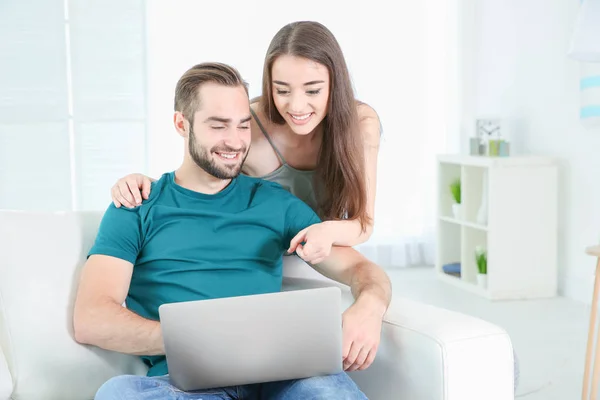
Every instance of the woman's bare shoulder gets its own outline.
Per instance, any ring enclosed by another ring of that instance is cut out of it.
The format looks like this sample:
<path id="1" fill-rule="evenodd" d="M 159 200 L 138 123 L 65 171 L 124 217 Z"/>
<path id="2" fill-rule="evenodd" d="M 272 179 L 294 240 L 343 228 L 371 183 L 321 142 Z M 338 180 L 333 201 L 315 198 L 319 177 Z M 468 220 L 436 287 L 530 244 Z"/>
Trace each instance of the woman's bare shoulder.
<path id="1" fill-rule="evenodd" d="M 375 109 L 366 103 L 358 101 L 357 102 L 357 109 L 359 121 L 367 120 L 369 119 L 376 120 L 379 124 L 379 117 Z"/>
<path id="2" fill-rule="evenodd" d="M 357 108 L 360 130 L 364 137 L 366 142 L 376 147 L 379 145 L 381 132 L 381 123 L 378 114 L 372 107 L 365 103 L 359 102 L 358 101 Z"/>

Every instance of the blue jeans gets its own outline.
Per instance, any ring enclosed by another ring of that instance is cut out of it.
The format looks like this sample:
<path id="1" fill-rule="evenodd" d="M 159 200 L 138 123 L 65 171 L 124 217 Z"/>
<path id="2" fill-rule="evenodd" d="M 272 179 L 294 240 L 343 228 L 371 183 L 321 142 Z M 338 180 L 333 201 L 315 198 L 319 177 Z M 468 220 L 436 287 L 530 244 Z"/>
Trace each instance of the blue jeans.
<path id="1" fill-rule="evenodd" d="M 152 377 L 128 375 L 119 376 L 112 378 L 103 384 L 96 393 L 95 400 L 150 400 L 161 399 L 184 400 L 291 400 L 301 399 L 303 400 L 330 399 L 351 400 L 368 399 L 345 372 L 341 374 L 295 380 L 229 387 L 188 392 L 184 392 L 171 385 L 168 376 Z"/>

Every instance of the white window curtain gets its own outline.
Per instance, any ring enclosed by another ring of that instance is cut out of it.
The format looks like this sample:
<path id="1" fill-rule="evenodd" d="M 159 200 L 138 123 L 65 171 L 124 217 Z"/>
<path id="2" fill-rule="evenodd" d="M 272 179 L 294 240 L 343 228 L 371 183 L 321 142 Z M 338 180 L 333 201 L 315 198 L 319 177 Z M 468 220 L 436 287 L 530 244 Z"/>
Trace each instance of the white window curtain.
<path id="1" fill-rule="evenodd" d="M 459 134 L 452 127 L 455 121 L 452 94 L 454 80 L 453 49 L 455 5 L 453 1 L 393 2 L 374 0 L 366 8 L 363 1 L 345 2 L 341 13 L 341 3 L 307 0 L 299 7 L 271 0 L 257 2 L 235 1 L 227 7 L 236 13 L 223 13 L 222 3 L 188 0 L 147 0 L 147 22 L 149 161 L 150 176 L 156 177 L 179 166 L 182 155 L 181 138 L 174 132 L 172 124 L 172 101 L 176 81 L 187 68 L 202 61 L 221 61 L 235 65 L 249 83 L 252 98 L 260 94 L 263 61 L 270 39 L 284 24 L 296 20 L 316 20 L 327 26 L 339 41 L 348 63 L 358 98 L 374 107 L 382 120 L 383 132 L 379 157 L 375 232 L 369 241 L 357 247 L 366 256 L 385 267 L 403 267 L 413 265 L 434 264 L 436 155 L 450 150 Z M 198 21 L 200 15 L 212 17 Z"/>
<path id="2" fill-rule="evenodd" d="M 131 172 L 146 170 L 146 158 L 145 47 L 144 0 L 69 0 L 70 39 L 72 74 L 73 112 L 76 163 L 75 172 L 75 188 L 78 208 L 83 210 L 106 209 L 110 201 L 110 189 L 117 179 Z"/>
<path id="3" fill-rule="evenodd" d="M 68 131 L 68 103 L 66 45 L 63 0 L 53 0 L 28 2 L 14 0 L 0 2 L 0 209 L 38 209 L 43 210 L 68 209 L 72 207 L 70 164 L 70 143 Z"/>
<path id="4" fill-rule="evenodd" d="M 369 241 L 356 247 L 366 256 L 381 265 L 391 268 L 432 265 L 435 259 L 436 193 L 437 171 L 436 158 L 438 154 L 459 151 L 458 63 L 458 1 L 444 1 L 428 0 L 421 2 L 399 2 L 399 11 L 377 9 L 379 17 L 367 27 L 371 35 L 360 50 L 362 55 L 368 54 L 369 63 L 358 60 L 360 79 L 356 77 L 357 92 L 366 94 L 382 118 L 383 130 L 378 169 L 378 188 L 376 202 L 375 230 Z M 369 45 L 369 41 L 376 42 L 376 46 Z"/>
<path id="5" fill-rule="evenodd" d="M 145 42 L 144 5 L 142 0 L 111 0 L 107 1 L 69 0 L 5 0 L 0 3 L 0 135 L 0 209 L 56 211 L 71 210 L 105 210 L 110 200 L 110 187 L 117 178 L 132 171 L 144 170 L 146 166 Z"/>

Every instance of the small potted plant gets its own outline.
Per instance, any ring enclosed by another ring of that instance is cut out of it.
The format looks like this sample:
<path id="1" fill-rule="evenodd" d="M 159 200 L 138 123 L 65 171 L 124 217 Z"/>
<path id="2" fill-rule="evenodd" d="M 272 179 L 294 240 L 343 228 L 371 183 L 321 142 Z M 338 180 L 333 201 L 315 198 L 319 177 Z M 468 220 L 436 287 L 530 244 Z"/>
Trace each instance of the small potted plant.
<path id="1" fill-rule="evenodd" d="M 450 191 L 453 199 L 455 203 L 452 205 L 452 209 L 454 218 L 459 219 L 461 218 L 461 182 L 460 178 L 456 178 L 450 185 Z"/>
<path id="2" fill-rule="evenodd" d="M 487 254 L 485 250 L 480 246 L 475 247 L 475 259 L 477 266 L 478 271 L 477 280 L 479 286 L 485 288 L 487 287 Z"/>

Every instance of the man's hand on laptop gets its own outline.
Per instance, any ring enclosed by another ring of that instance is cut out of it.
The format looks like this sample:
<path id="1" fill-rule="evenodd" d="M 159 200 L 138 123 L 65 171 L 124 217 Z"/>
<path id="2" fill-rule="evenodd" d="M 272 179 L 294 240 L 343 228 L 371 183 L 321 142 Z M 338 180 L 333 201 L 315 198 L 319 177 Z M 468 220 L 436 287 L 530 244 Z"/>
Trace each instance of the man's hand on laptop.
<path id="1" fill-rule="evenodd" d="M 345 371 L 365 370 L 374 362 L 380 341 L 383 317 L 385 310 L 377 301 L 369 302 L 357 302 L 344 312 L 342 321 L 343 325 L 343 366 Z"/>

